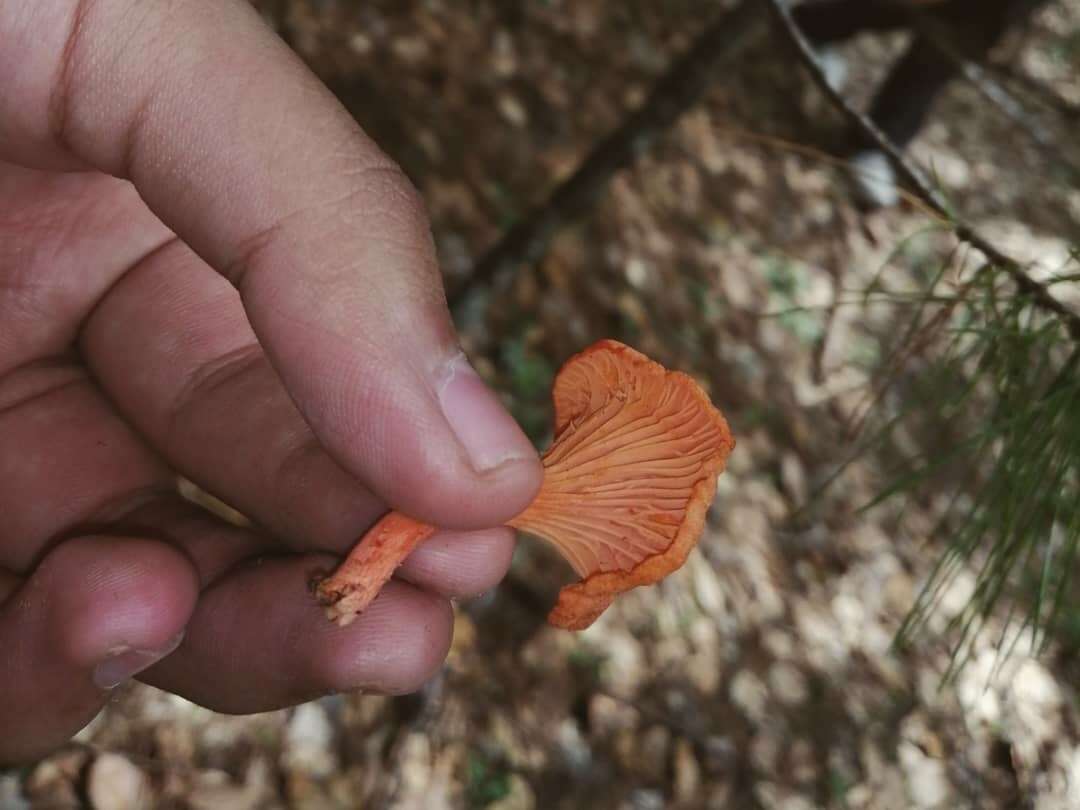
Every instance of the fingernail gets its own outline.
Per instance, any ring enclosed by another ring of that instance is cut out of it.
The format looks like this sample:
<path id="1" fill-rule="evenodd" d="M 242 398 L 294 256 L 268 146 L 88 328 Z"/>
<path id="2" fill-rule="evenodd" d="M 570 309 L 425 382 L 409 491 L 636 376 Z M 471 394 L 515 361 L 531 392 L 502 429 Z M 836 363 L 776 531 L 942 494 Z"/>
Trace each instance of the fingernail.
<path id="1" fill-rule="evenodd" d="M 174 651 L 182 641 L 184 635 L 182 631 L 162 648 L 156 650 L 134 649 L 127 645 L 122 645 L 111 650 L 108 657 L 96 666 L 92 676 L 93 682 L 99 689 L 111 690 L 153 665 Z"/>
<path id="2" fill-rule="evenodd" d="M 494 394 L 477 374 L 463 354 L 459 354 L 449 364 L 445 381 L 439 391 L 439 399 L 444 415 L 469 458 L 472 467 L 479 473 L 486 472 L 512 460 L 526 459 L 535 455 L 535 450 L 520 428 Z"/>

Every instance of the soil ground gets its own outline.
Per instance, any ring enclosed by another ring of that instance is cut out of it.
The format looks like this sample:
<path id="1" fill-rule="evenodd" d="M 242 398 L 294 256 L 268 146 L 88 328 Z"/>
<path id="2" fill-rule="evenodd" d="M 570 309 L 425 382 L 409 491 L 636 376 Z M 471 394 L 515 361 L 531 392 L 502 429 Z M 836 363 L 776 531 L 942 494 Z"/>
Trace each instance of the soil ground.
<path id="1" fill-rule="evenodd" d="M 959 678 L 943 683 L 950 659 L 945 626 L 970 598 L 975 571 L 963 570 L 914 642 L 898 650 L 890 643 L 948 538 L 933 530 L 947 490 L 860 512 L 887 479 L 881 458 L 862 456 L 821 496 L 813 493 L 851 449 L 848 431 L 903 314 L 895 306 L 839 306 L 874 280 L 901 294 L 952 253 L 954 243 L 911 204 L 868 214 L 854 206 L 844 173 L 821 156 L 844 148 L 842 124 L 774 34 L 721 73 L 705 96 L 600 195 L 590 216 L 559 233 L 546 256 L 511 280 L 471 294 L 457 314 L 467 349 L 539 444 L 547 440 L 551 372 L 569 355 L 598 337 L 619 337 L 667 364 L 694 373 L 727 415 L 739 439 L 699 549 L 676 576 L 623 598 L 589 631 L 573 635 L 545 626 L 543 612 L 568 574 L 555 557 L 523 541 L 507 584 L 458 609 L 454 647 L 442 674 L 418 697 L 334 696 L 295 709 L 244 718 L 225 717 L 141 685 L 124 689 L 71 747 L 25 771 L 0 777 L 0 807 L 325 808 L 776 808 L 1080 808 L 1076 646 L 1059 637 L 1038 657 L 1022 642 L 1002 655 L 1001 622 L 991 622 Z M 341 0 L 264 0 L 262 11 L 416 182 L 427 202 L 445 272 L 455 283 L 498 236 L 574 169 L 596 140 L 619 124 L 704 24 L 700 2 L 345 2 Z M 1009 251 L 1050 263 L 1080 239 L 1080 190 L 970 85 L 949 87 L 910 153 L 933 172 L 954 204 Z M 995 56 L 1080 105 L 1080 0 L 1054 3 Z M 903 43 L 903 36 L 859 39 L 845 48 L 851 68 L 847 93 L 862 105 Z M 1033 103 L 1032 116 L 1077 163 L 1080 144 L 1061 117 Z"/>

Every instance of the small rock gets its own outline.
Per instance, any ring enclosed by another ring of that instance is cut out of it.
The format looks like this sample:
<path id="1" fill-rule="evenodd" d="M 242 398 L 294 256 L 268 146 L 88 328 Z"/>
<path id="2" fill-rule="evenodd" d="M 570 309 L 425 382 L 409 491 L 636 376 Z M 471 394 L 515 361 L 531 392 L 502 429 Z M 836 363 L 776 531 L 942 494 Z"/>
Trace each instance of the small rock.
<path id="1" fill-rule="evenodd" d="M 528 122 L 529 118 L 527 110 L 520 100 L 516 97 L 508 93 L 504 92 L 499 95 L 496 101 L 496 106 L 499 112 L 506 121 L 516 127 L 524 127 Z"/>
<path id="2" fill-rule="evenodd" d="M 1072 752 L 1067 774 L 1068 794 L 1069 806 L 1074 807 L 1080 807 L 1080 746 Z"/>
<path id="3" fill-rule="evenodd" d="M 91 764 L 87 779 L 87 795 L 91 806 L 96 810 L 133 810 L 151 807 L 150 785 L 145 773 L 124 756 L 114 753 L 102 753 Z"/>
<path id="4" fill-rule="evenodd" d="M 755 794 L 764 810 L 813 810 L 821 806 L 803 795 L 791 792 L 789 788 L 770 782 L 762 782 L 755 790 Z"/>
<path id="5" fill-rule="evenodd" d="M 998 657 L 997 650 L 985 649 L 980 652 L 959 671 L 956 684 L 956 696 L 969 732 L 975 734 L 987 728 L 991 728 L 999 722 L 1001 715 L 1001 704 L 998 690 L 990 687 Z"/>
<path id="6" fill-rule="evenodd" d="M 729 772 L 738 761 L 736 748 L 734 743 L 730 737 L 721 735 L 711 735 L 705 739 L 704 747 L 705 765 L 708 772 L 712 775 Z"/>
<path id="7" fill-rule="evenodd" d="M 651 270 L 646 261 L 637 256 L 633 256 L 628 259 L 624 269 L 624 273 L 628 282 L 634 287 L 640 289 L 644 287 L 648 280 Z"/>
<path id="8" fill-rule="evenodd" d="M 490 715 L 488 732 L 491 741 L 501 752 L 511 766 L 519 768 L 526 768 L 537 764 L 533 758 L 533 752 L 522 731 L 521 724 L 516 717 L 512 717 L 502 710 L 496 710 Z"/>
<path id="9" fill-rule="evenodd" d="M 247 807 L 242 801 L 243 788 L 232 783 L 227 773 L 214 769 L 205 769 L 195 773 L 193 784 L 186 790 L 185 801 L 193 810 L 214 810 L 218 808 L 228 808 L 232 810 Z"/>
<path id="10" fill-rule="evenodd" d="M 771 666 L 768 675 L 769 686 L 778 699 L 784 704 L 790 706 L 795 706 L 806 700 L 809 691 L 805 677 L 797 667 L 784 661 L 778 661 Z"/>
<path id="11" fill-rule="evenodd" d="M 606 666 L 602 669 L 604 683 L 611 691 L 622 697 L 631 697 L 636 693 L 646 674 L 645 661 L 640 642 L 627 632 L 610 627 L 592 632 L 593 628 L 599 628 L 598 622 L 580 636 L 606 658 Z"/>
<path id="12" fill-rule="evenodd" d="M 255 755 L 249 762 L 244 772 L 244 789 L 246 793 L 254 802 L 266 802 L 267 798 L 276 794 L 277 785 L 276 780 L 277 776 L 269 759 L 261 755 Z"/>
<path id="13" fill-rule="evenodd" d="M 774 658 L 781 659 L 787 659 L 794 655 L 795 647 L 795 642 L 791 635 L 785 631 L 775 628 L 769 628 L 764 633 L 762 639 L 762 643 L 764 647 Z"/>
<path id="14" fill-rule="evenodd" d="M 201 735 L 201 740 L 197 740 L 195 726 L 181 722 L 160 723 L 153 728 L 153 742 L 156 756 L 175 765 L 191 766 L 200 747 L 204 754 L 208 751 L 224 751 L 234 745 L 242 733 L 240 728 L 232 724 L 212 724 L 207 726 Z"/>
<path id="15" fill-rule="evenodd" d="M 356 32 L 349 38 L 348 43 L 350 50 L 359 55 L 365 55 L 371 52 L 373 46 L 370 37 L 360 32 Z"/>
<path id="16" fill-rule="evenodd" d="M 758 521 L 765 521 L 765 530 L 760 533 L 768 536 L 767 520 L 771 520 L 775 523 L 780 523 L 786 518 L 790 507 L 777 488 L 770 483 L 760 479 L 750 479 L 744 483 L 741 495 L 750 504 L 750 508 L 756 511 Z"/>
<path id="17" fill-rule="evenodd" d="M 388 723 L 387 716 L 391 709 L 391 698 L 378 695 L 352 695 L 347 703 L 344 721 L 346 725 L 352 728 L 370 729 L 376 727 L 385 727 Z"/>
<path id="18" fill-rule="evenodd" d="M 660 601 L 656 606 L 655 612 L 658 638 L 652 646 L 650 663 L 659 670 L 663 671 L 683 666 L 688 660 L 691 653 L 689 641 L 681 631 L 686 614 L 680 608 L 686 596 L 685 592 L 673 594 L 671 598 Z M 670 587 L 670 580 L 661 585 L 661 587 Z M 683 572 L 677 572 L 676 576 Z"/>
<path id="19" fill-rule="evenodd" d="M 756 782 L 753 789 L 757 804 L 766 810 L 778 810 L 785 794 L 782 787 L 773 782 L 762 779 Z"/>
<path id="20" fill-rule="evenodd" d="M 520 660 L 529 670 L 539 674 L 556 672 L 564 668 L 568 656 L 576 650 L 582 649 L 579 642 L 584 641 L 589 644 L 588 652 L 592 652 L 594 636 L 596 642 L 595 647 L 604 648 L 608 633 L 589 632 L 601 623 L 597 622 L 589 629 L 576 636 L 545 624 L 521 649 Z M 607 649 L 596 649 L 598 653 L 612 655 Z M 636 645 L 635 641 L 630 637 L 629 644 Z"/>
<path id="21" fill-rule="evenodd" d="M 729 688 L 730 699 L 746 718 L 756 723 L 764 721 L 768 700 L 768 691 L 765 685 L 758 676 L 748 669 L 742 669 L 734 677 Z"/>
<path id="22" fill-rule="evenodd" d="M 888 553 L 893 547 L 893 542 L 880 526 L 868 521 L 858 523 L 853 529 L 850 538 L 850 542 L 854 549 L 862 555 L 869 556 L 876 553 Z"/>
<path id="23" fill-rule="evenodd" d="M 693 651 L 688 657 L 684 657 L 684 670 L 688 679 L 701 694 L 710 695 L 716 692 L 720 685 L 723 666 L 716 623 L 704 617 L 700 617 L 691 624 L 688 634 L 692 643 Z"/>
<path id="24" fill-rule="evenodd" d="M 665 726 L 655 725 L 647 730 L 641 738 L 638 746 L 635 769 L 643 779 L 654 782 L 664 781 L 671 742 L 671 734 Z"/>
<path id="25" fill-rule="evenodd" d="M 281 760 L 282 768 L 287 771 L 297 771 L 315 778 L 324 778 L 337 769 L 337 759 L 334 749 L 335 730 L 324 708 L 317 703 L 311 702 L 299 706 L 294 710 L 285 731 Z"/>
<path id="26" fill-rule="evenodd" d="M 676 743 L 674 754 L 673 768 L 674 772 L 674 796 L 676 801 L 688 805 L 697 799 L 701 786 L 701 769 L 693 750 L 691 743 L 686 738 L 680 738 Z"/>
<path id="27" fill-rule="evenodd" d="M 510 78 L 518 72 L 518 64 L 513 39 L 507 30 L 498 30 L 495 35 L 491 55 L 491 64 L 494 74 L 501 79 Z"/>
<path id="28" fill-rule="evenodd" d="M 217 770 L 202 770 L 197 772 L 194 783 L 185 790 L 182 799 L 182 806 L 189 807 L 193 810 L 268 810 L 282 806 L 273 799 L 277 793 L 277 786 L 268 761 L 260 757 L 252 760 L 245 773 L 244 785 L 236 784 L 227 773 Z"/>
<path id="29" fill-rule="evenodd" d="M 783 454 L 781 459 L 780 470 L 781 483 L 795 506 L 800 506 L 806 502 L 808 489 L 806 475 L 802 462 L 796 454 L 790 451 Z"/>
<path id="30" fill-rule="evenodd" d="M 776 772 L 779 764 L 780 757 L 784 743 L 782 736 L 776 730 L 766 726 L 750 740 L 749 757 L 752 764 L 757 771 L 763 774 L 771 774 Z"/>
<path id="31" fill-rule="evenodd" d="M 843 796 L 844 806 L 849 807 L 853 810 L 869 810 L 873 807 L 872 803 L 875 795 L 874 791 L 868 784 L 862 783 L 849 788 Z"/>
<path id="32" fill-rule="evenodd" d="M 706 614 L 715 618 L 722 617 L 726 614 L 724 593 L 719 581 L 716 571 L 703 554 L 697 554 L 691 556 L 688 562 L 691 570 L 694 593 L 699 606 Z"/>
<path id="33" fill-rule="evenodd" d="M 628 804 L 623 806 L 630 810 L 662 810 L 665 806 L 664 796 L 660 791 L 648 789 L 639 789 L 633 791 L 630 795 Z"/>
<path id="34" fill-rule="evenodd" d="M 797 597 L 792 600 L 792 611 L 795 616 L 795 622 L 809 663 L 816 669 L 823 672 L 834 672 L 847 663 L 850 653 L 849 649 L 842 636 L 837 631 L 835 618 L 831 615 L 826 615 L 815 602 Z"/>
<path id="35" fill-rule="evenodd" d="M 1061 737 L 1063 729 L 1061 713 L 1062 697 L 1058 684 L 1047 670 L 1035 660 L 1029 659 L 1022 662 L 1006 686 L 1002 710 L 1002 736 L 1012 744 L 1012 754 L 1017 766 L 1035 770 L 1040 769 L 1041 753 L 1043 746 Z"/>
<path id="36" fill-rule="evenodd" d="M 902 741 L 898 747 L 898 756 L 904 775 L 905 784 L 909 798 L 914 807 L 930 810 L 943 807 L 950 797 L 951 791 L 947 776 L 945 764 L 941 761 L 928 756 L 916 745 L 908 741 Z"/>
<path id="37" fill-rule="evenodd" d="M 78 808 L 81 804 L 75 785 L 89 756 L 85 749 L 76 749 L 55 754 L 37 765 L 26 778 L 24 784 L 24 791 L 34 807 Z"/>
<path id="38" fill-rule="evenodd" d="M 791 745 L 788 754 L 788 770 L 794 782 L 804 786 L 814 784 L 819 778 L 819 771 L 817 763 L 817 758 L 814 746 L 807 739 L 796 739 Z"/>
<path id="39" fill-rule="evenodd" d="M 558 752 L 569 769 L 574 773 L 580 775 L 589 769 L 592 761 L 592 751 L 583 736 L 577 723 L 574 719 L 567 717 L 559 723 L 556 733 L 556 743 Z"/>
<path id="40" fill-rule="evenodd" d="M 951 620 L 962 612 L 969 604 L 974 594 L 976 584 L 975 575 L 970 571 L 966 569 L 958 571 L 944 586 L 941 594 L 928 618 L 927 629 L 934 634 L 943 633 Z"/>
<path id="41" fill-rule="evenodd" d="M 7 810 L 31 810 L 31 805 L 24 795 L 18 777 L 14 774 L 1 774 L 0 779 L 0 808 Z"/>
<path id="42" fill-rule="evenodd" d="M 637 766 L 638 749 L 640 745 L 639 731 L 626 729 L 616 733 L 611 746 L 614 753 L 614 758 L 620 769 L 627 772 L 634 772 Z"/>
<path id="43" fill-rule="evenodd" d="M 509 775 L 508 784 L 508 793 L 500 799 L 487 805 L 487 810 L 534 810 L 536 803 L 535 794 L 527 781 L 518 774 L 514 773 Z"/>
<path id="44" fill-rule="evenodd" d="M 723 293 L 727 303 L 735 310 L 749 310 L 753 308 L 757 299 L 757 292 L 753 284 L 749 273 L 740 268 L 730 267 L 723 270 L 721 274 L 721 282 Z"/>
<path id="45" fill-rule="evenodd" d="M 734 806 L 732 802 L 732 795 L 734 791 L 734 785 L 730 782 L 722 782 L 708 784 L 704 806 L 706 810 L 727 810 Z"/>
<path id="46" fill-rule="evenodd" d="M 394 55 L 406 63 L 414 65 L 419 63 L 427 58 L 429 54 L 428 42 L 421 36 L 406 36 L 395 39 L 390 46 Z"/>
<path id="47" fill-rule="evenodd" d="M 911 577 L 902 569 L 889 576 L 885 583 L 884 594 L 884 605 L 889 612 L 897 616 L 904 616 L 913 606 L 915 599 L 915 587 Z"/>
<path id="48" fill-rule="evenodd" d="M 927 810 L 943 807 L 950 799 L 952 791 L 947 772 L 944 747 L 938 737 L 930 727 L 924 714 L 916 712 L 905 717 L 900 726 L 901 740 L 897 748 L 897 756 L 903 775 L 905 790 L 913 806 Z"/>
<path id="49" fill-rule="evenodd" d="M 401 748 L 401 756 L 399 768 L 400 780 L 400 791 L 393 807 L 402 810 L 431 810 L 447 808 L 446 791 L 435 766 L 437 757 L 431 741 L 426 735 L 414 732 L 407 736 Z"/>
<path id="50" fill-rule="evenodd" d="M 606 694 L 595 694 L 590 698 L 588 712 L 589 729 L 592 734 L 601 737 L 607 737 L 618 731 L 636 728 L 640 720 L 639 712 L 632 706 L 622 701 L 616 700 Z"/>
<path id="51" fill-rule="evenodd" d="M 477 635 L 476 626 L 472 619 L 463 611 L 455 611 L 454 618 L 454 627 L 451 648 L 447 658 L 448 666 L 455 669 L 462 669 L 467 656 L 475 647 Z"/>

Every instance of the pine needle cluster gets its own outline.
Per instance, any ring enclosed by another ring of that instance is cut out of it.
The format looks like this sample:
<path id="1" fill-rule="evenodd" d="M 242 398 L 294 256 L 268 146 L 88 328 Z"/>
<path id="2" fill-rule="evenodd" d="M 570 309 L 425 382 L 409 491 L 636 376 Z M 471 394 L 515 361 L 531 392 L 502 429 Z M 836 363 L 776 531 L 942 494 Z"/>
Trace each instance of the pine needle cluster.
<path id="1" fill-rule="evenodd" d="M 880 422 L 862 448 L 893 443 L 899 431 L 921 434 L 923 450 L 909 455 L 893 470 L 888 483 L 864 510 L 891 499 L 948 494 L 934 536 L 947 538 L 946 545 L 896 640 L 903 645 L 923 631 L 956 576 L 963 570 L 975 571 L 975 588 L 966 606 L 952 618 L 945 632 L 952 650 L 952 675 L 969 658 L 974 640 L 995 612 L 1004 615 L 996 648 L 1005 653 L 1016 639 L 1026 637 L 1041 647 L 1052 629 L 1072 620 L 1080 546 L 1080 346 L 1070 335 L 1064 319 L 1037 306 L 1011 283 L 1008 272 L 987 264 L 947 295 L 940 292 L 946 268 L 933 281 L 915 309 L 900 347 L 933 333 L 938 347 L 913 384 L 909 375 L 893 374 L 889 384 L 906 388 L 895 398 L 905 404 Z M 1048 289 L 1077 282 L 1080 275 L 1066 268 L 1047 283 Z M 1015 633 L 1017 620 L 1031 633 Z M 1075 253 L 1069 267 L 1078 265 Z"/>

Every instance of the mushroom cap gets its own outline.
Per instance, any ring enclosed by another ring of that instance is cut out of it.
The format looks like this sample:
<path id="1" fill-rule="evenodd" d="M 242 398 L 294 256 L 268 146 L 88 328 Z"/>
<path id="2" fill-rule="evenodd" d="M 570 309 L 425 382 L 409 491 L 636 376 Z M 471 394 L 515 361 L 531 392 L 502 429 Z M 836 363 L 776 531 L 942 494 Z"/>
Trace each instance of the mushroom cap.
<path id="1" fill-rule="evenodd" d="M 681 566 L 700 536 L 715 491 L 716 481 L 734 444 L 727 422 L 697 383 L 686 374 L 670 371 L 617 341 L 603 340 L 569 359 L 557 375 L 554 387 L 555 437 L 544 457 L 545 481 L 537 498 L 511 525 L 549 541 L 568 561 L 583 581 L 563 588 L 548 621 L 566 629 L 582 629 L 592 623 L 621 591 L 656 582 Z"/>

